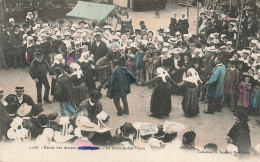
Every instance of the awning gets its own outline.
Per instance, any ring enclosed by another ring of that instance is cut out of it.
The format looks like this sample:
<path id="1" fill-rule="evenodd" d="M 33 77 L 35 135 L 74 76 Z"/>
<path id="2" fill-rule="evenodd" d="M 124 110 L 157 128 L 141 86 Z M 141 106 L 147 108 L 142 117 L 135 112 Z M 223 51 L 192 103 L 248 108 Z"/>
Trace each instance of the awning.
<path id="1" fill-rule="evenodd" d="M 105 19 L 109 14 L 109 13 L 113 11 L 116 7 L 115 5 L 110 5 L 106 4 L 96 3 L 87 2 L 79 1 L 75 7 L 70 12 L 65 15 L 67 16 L 74 17 L 87 19 L 100 21 L 101 20 Z"/>

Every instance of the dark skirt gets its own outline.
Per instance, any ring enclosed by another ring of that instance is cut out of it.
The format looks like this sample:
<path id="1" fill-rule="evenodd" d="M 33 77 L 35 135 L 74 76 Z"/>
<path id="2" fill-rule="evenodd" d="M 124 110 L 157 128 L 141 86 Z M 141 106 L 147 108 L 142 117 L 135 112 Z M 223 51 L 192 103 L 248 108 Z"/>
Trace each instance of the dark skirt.
<path id="1" fill-rule="evenodd" d="M 86 86 L 88 89 L 88 91 L 92 91 L 96 89 L 96 85 L 95 82 L 93 74 L 92 76 L 92 71 L 88 70 L 88 71 L 83 72 L 84 81 Z"/>
<path id="2" fill-rule="evenodd" d="M 87 89 L 84 83 L 83 83 L 79 85 L 74 87 L 73 89 L 73 93 L 72 97 L 71 104 L 74 108 L 78 107 L 82 101 L 84 101 L 87 97 Z"/>
<path id="3" fill-rule="evenodd" d="M 199 112 L 198 95 L 198 88 L 186 88 L 183 99 L 182 103 L 182 107 L 185 114 L 192 117 L 192 116 L 196 116 Z"/>
<path id="4" fill-rule="evenodd" d="M 159 116 L 162 115 L 169 115 L 172 109 L 171 94 L 171 84 L 168 82 L 161 82 L 156 86 L 154 91 L 153 92 L 151 99 L 150 106 L 150 112 L 154 114 Z"/>

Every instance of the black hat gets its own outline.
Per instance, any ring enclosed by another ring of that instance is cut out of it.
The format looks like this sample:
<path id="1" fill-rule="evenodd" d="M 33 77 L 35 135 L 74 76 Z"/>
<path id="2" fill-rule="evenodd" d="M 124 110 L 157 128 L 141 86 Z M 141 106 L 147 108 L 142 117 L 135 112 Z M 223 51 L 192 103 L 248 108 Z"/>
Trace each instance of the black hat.
<path id="1" fill-rule="evenodd" d="M 140 20 L 139 25 L 144 25 L 145 24 L 144 21 L 141 21 Z"/>
<path id="2" fill-rule="evenodd" d="M 159 33 L 163 33 L 164 31 L 164 29 L 160 28 L 161 29 L 157 30 Z"/>
<path id="3" fill-rule="evenodd" d="M 232 59 L 233 60 L 230 59 L 229 63 L 233 65 L 237 64 L 236 63 L 236 61 Z"/>
<path id="4" fill-rule="evenodd" d="M 141 30 L 140 29 L 135 29 L 135 33 L 139 33 L 137 34 L 141 33 Z"/>
<path id="5" fill-rule="evenodd" d="M 237 110 L 232 114 L 235 116 L 241 121 L 244 122 L 248 122 L 249 121 L 248 116 L 248 114 L 244 111 L 239 109 Z"/>
<path id="6" fill-rule="evenodd" d="M 189 132 L 185 132 L 183 136 L 183 143 L 188 144 L 189 144 L 195 139 L 196 135 L 197 134 L 193 131 L 187 131 Z"/>
<path id="7" fill-rule="evenodd" d="M 86 24 L 86 22 L 82 20 L 82 21 L 79 22 L 79 26 L 81 23 Z"/>
<path id="8" fill-rule="evenodd" d="M 102 94 L 98 91 L 96 90 L 92 90 L 94 91 L 90 92 L 90 98 L 93 98 L 98 100 L 102 98 Z"/>
<path id="9" fill-rule="evenodd" d="M 40 124 L 43 125 L 47 125 L 49 123 L 49 119 L 47 115 L 43 114 L 39 115 L 38 119 Z"/>
<path id="10" fill-rule="evenodd" d="M 31 112 L 30 111 L 30 116 L 38 116 L 42 111 L 43 113 L 43 108 L 36 104 L 36 105 L 33 106 Z"/>
<path id="11" fill-rule="evenodd" d="M 58 114 L 59 113 L 55 112 L 48 115 L 49 120 L 55 120 L 57 118 Z"/>
<path id="12" fill-rule="evenodd" d="M 114 59 L 112 62 L 112 63 L 114 66 L 118 66 L 120 64 L 118 59 Z"/>
<path id="13" fill-rule="evenodd" d="M 27 24 L 23 24 L 23 28 L 29 27 L 29 25 Z"/>
<path id="14" fill-rule="evenodd" d="M 164 138 L 162 137 L 166 134 L 165 133 L 163 130 L 163 125 L 159 124 L 158 126 L 157 124 L 158 132 L 155 134 L 154 135 L 155 138 L 159 139 Z"/>
<path id="15" fill-rule="evenodd" d="M 136 136 L 137 131 L 133 126 L 131 123 L 125 122 L 126 123 L 122 126 L 120 126 L 120 131 L 122 132 L 123 136 L 128 137 L 129 137 L 130 134 L 135 134 Z"/>
<path id="16" fill-rule="evenodd" d="M 6 111 L 7 109 L 8 114 L 15 114 L 16 113 L 18 108 L 19 108 L 19 105 L 17 103 L 13 102 L 9 103 L 6 107 Z"/>
<path id="17" fill-rule="evenodd" d="M 15 24 L 13 28 L 17 28 L 16 27 L 20 28 L 20 26 L 16 24 L 16 26 Z"/>
<path id="18" fill-rule="evenodd" d="M 39 57 L 45 55 L 41 52 L 35 52 L 35 57 Z"/>
<path id="19" fill-rule="evenodd" d="M 218 148 L 216 144 L 212 143 L 208 143 L 208 144 L 204 146 L 204 150 L 209 150 L 215 152 L 219 151 L 218 150 Z"/>
<path id="20" fill-rule="evenodd" d="M 22 85 L 16 85 L 15 90 L 18 91 L 24 91 L 24 86 Z"/>

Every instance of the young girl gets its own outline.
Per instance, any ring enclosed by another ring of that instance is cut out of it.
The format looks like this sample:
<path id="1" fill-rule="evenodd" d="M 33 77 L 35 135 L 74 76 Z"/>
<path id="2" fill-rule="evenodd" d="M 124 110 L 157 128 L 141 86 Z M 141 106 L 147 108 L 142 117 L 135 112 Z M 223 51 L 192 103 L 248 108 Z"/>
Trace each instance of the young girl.
<path id="1" fill-rule="evenodd" d="M 250 81 L 250 77 L 247 75 L 244 76 L 244 81 L 241 81 L 238 87 L 238 88 L 240 92 L 239 98 L 237 104 L 239 106 L 248 107 L 249 105 L 250 99 L 251 83 L 248 81 Z"/>
<path id="2" fill-rule="evenodd" d="M 70 44 L 69 46 L 68 44 L 67 49 L 68 49 L 67 52 L 67 64 L 70 65 L 73 61 L 74 63 L 75 57 L 75 52 Z"/>
<path id="3" fill-rule="evenodd" d="M 126 62 L 126 65 L 125 65 L 128 70 L 133 74 L 134 74 L 134 63 L 135 65 L 134 61 L 134 57 L 136 57 L 132 54 L 127 54 L 127 58 L 128 58 Z"/>

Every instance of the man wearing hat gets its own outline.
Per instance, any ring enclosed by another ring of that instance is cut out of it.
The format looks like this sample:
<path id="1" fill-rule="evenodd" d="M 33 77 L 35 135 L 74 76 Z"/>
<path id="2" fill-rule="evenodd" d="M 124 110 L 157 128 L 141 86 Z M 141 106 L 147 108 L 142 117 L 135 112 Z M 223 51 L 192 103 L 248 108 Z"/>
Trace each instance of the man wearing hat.
<path id="1" fill-rule="evenodd" d="M 237 109 L 233 114 L 235 117 L 235 122 L 233 126 L 227 135 L 227 143 L 230 143 L 235 145 L 238 149 L 239 157 L 248 157 L 250 153 L 251 145 L 250 130 L 247 122 L 249 121 L 247 113 L 243 110 L 241 109 Z"/>
<path id="2" fill-rule="evenodd" d="M 9 94 L 5 99 L 5 101 L 9 104 L 14 103 L 19 107 L 24 104 L 30 105 L 30 106 L 34 107 L 35 105 L 35 104 L 32 98 L 28 95 L 24 94 L 24 86 L 22 85 L 17 85 L 15 88 L 15 93 L 17 94 Z"/>
<path id="3" fill-rule="evenodd" d="M 36 84 L 37 92 L 37 103 L 41 105 L 42 103 L 42 85 L 44 85 L 45 89 L 44 96 L 43 98 L 45 103 L 52 103 L 49 99 L 49 92 L 50 88 L 49 83 L 47 77 L 47 73 L 48 71 L 50 75 L 54 75 L 54 74 L 50 66 L 46 60 L 42 58 L 44 57 L 44 55 L 43 53 L 36 51 L 35 54 L 35 58 L 32 62 L 30 66 L 29 75 L 30 73 L 31 78 L 35 80 Z"/>
<path id="4" fill-rule="evenodd" d="M 230 63 L 230 67 L 227 68 L 226 76 L 225 81 L 224 91 L 222 99 L 222 104 L 223 106 L 225 102 L 229 101 L 231 109 L 231 111 L 234 111 L 234 108 L 236 104 L 236 97 L 237 89 L 239 82 L 239 71 L 236 69 L 235 64 L 236 64 L 234 60 L 230 60 L 229 65 Z M 228 100 L 229 99 L 231 100 Z"/>
<path id="5" fill-rule="evenodd" d="M 117 113 L 118 116 L 122 116 L 124 112 L 124 114 L 128 115 L 129 113 L 127 98 L 127 94 L 128 94 L 131 92 L 130 87 L 131 84 L 136 83 L 136 78 L 124 67 L 120 66 L 119 61 L 117 60 L 113 60 L 112 64 L 115 70 L 113 71 L 112 75 L 105 85 L 105 88 L 110 88 L 110 98 L 113 99 L 115 105 L 118 112 Z M 124 107 L 124 111 L 120 105 L 120 99 L 121 97 Z"/>
<path id="6" fill-rule="evenodd" d="M 15 25 L 14 28 L 14 32 L 11 34 L 10 39 L 10 43 L 12 47 L 13 52 L 11 53 L 13 54 L 11 54 L 14 59 L 13 60 L 13 68 L 15 68 L 19 66 L 22 68 L 26 67 L 25 66 L 25 60 L 24 53 L 22 51 L 22 47 L 23 37 L 22 39 L 23 34 L 20 30 L 20 26 L 19 25 Z"/>
<path id="7" fill-rule="evenodd" d="M 224 85 L 226 73 L 226 68 L 224 64 L 222 62 L 223 56 L 219 54 L 215 57 L 214 61 L 216 65 L 217 66 L 213 69 L 212 74 L 208 82 L 206 83 L 207 89 L 208 103 L 208 109 L 203 113 L 209 114 L 213 114 L 215 111 L 220 112 L 221 112 L 222 108 L 221 102 L 221 98 L 223 94 L 224 89 Z"/>
<path id="8" fill-rule="evenodd" d="M 108 52 L 109 51 L 107 46 L 105 42 L 101 40 L 102 36 L 101 33 L 96 33 L 95 37 L 95 41 L 92 44 L 90 50 L 91 52 L 94 56 L 94 61 L 96 62 L 101 58 L 105 56 Z M 96 71 L 95 75 L 96 79 L 98 77 L 98 73 Z"/>

